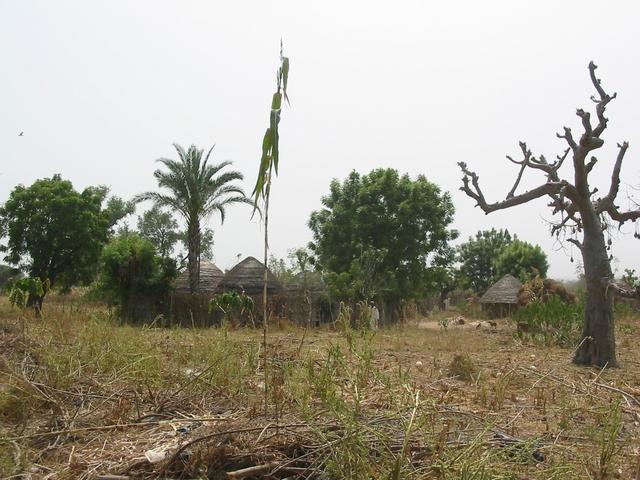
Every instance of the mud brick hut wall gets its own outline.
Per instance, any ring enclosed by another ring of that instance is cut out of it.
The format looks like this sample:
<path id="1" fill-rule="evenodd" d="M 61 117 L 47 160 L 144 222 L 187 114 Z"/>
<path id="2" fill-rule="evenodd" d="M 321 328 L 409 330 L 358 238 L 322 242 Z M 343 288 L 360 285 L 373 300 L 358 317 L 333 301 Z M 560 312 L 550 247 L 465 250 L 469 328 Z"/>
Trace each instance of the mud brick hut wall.
<path id="1" fill-rule="evenodd" d="M 507 274 L 490 287 L 480 300 L 482 311 L 486 313 L 491 318 L 502 318 L 511 315 L 518 306 L 518 294 L 522 286 L 521 282 L 511 275 Z"/>
<path id="2" fill-rule="evenodd" d="M 172 322 L 178 324 L 185 326 L 214 326 L 220 323 L 222 316 L 220 312 L 213 311 L 209 314 L 209 302 L 216 292 L 224 274 L 217 266 L 210 262 L 202 260 L 200 266 L 200 280 L 197 292 L 192 295 L 190 291 L 189 278 L 188 270 L 183 271 L 176 279 L 176 288 L 172 300 Z"/>
<path id="3" fill-rule="evenodd" d="M 261 323 L 263 314 L 264 264 L 259 261 L 255 258 L 250 256 L 243 260 L 226 273 L 218 285 L 217 292 L 235 292 L 239 294 L 243 293 L 253 299 L 255 306 L 254 318 L 256 324 Z M 270 317 L 284 316 L 285 292 L 281 284 L 269 269 L 267 272 L 268 277 L 267 292 L 269 300 Z"/>

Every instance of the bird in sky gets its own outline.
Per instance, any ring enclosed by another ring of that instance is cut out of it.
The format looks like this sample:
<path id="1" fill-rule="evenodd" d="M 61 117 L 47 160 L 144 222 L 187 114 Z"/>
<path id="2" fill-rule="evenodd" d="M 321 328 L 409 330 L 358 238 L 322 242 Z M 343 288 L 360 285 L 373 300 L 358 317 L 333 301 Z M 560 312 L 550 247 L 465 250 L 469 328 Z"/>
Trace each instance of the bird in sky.
<path id="1" fill-rule="evenodd" d="M 24 136 L 24 132 L 22 131 L 17 135 L 21 137 Z"/>

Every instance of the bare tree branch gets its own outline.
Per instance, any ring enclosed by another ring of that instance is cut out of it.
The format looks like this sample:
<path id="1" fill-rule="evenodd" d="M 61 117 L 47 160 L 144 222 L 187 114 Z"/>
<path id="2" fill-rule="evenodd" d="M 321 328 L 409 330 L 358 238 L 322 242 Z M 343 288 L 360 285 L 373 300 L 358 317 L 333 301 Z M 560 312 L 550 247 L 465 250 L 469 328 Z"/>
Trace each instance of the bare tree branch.
<path id="1" fill-rule="evenodd" d="M 520 147 L 523 153 L 523 159 L 521 162 L 517 162 L 512 159 L 508 156 L 506 157 L 514 163 L 520 163 L 521 167 L 514 184 L 512 188 L 508 194 L 506 198 L 508 199 L 513 197 L 518 186 L 520 182 L 524 171 L 529 164 L 531 157 L 531 151 L 527 149 L 526 142 L 519 142 Z"/>
<path id="2" fill-rule="evenodd" d="M 623 212 L 619 212 L 619 210 L 614 206 L 613 208 L 607 211 L 612 220 L 618 222 L 620 228 L 623 224 L 628 221 L 634 221 L 640 219 L 640 210 L 635 210 Z"/>
<path id="3" fill-rule="evenodd" d="M 564 134 L 561 134 L 557 133 L 556 135 L 558 138 L 565 139 L 567 143 L 571 149 L 574 153 L 575 154 L 577 152 L 578 146 L 573 138 L 571 131 L 571 129 L 567 127 L 564 127 Z"/>
<path id="4" fill-rule="evenodd" d="M 561 156 L 559 154 L 557 157 L 557 162 L 554 163 L 554 167 L 557 172 L 562 165 L 564 161 L 567 157 L 569 152 L 570 152 L 570 148 L 567 148 Z"/>
<path id="5" fill-rule="evenodd" d="M 590 120 L 590 113 L 583 110 L 583 109 L 579 108 L 576 112 L 577 116 L 581 118 L 584 130 L 585 130 L 584 135 L 591 137 L 593 132 Z"/>
<path id="6" fill-rule="evenodd" d="M 624 141 L 622 144 L 618 144 L 619 151 L 616 160 L 612 174 L 610 188 L 608 194 L 602 200 L 603 203 L 612 205 L 618 195 L 620 182 L 620 173 L 623 159 L 629 146 L 628 142 Z"/>
<path id="7" fill-rule="evenodd" d="M 567 238 L 566 241 L 575 245 L 581 250 L 582 250 L 583 246 L 581 242 L 580 243 L 577 239 L 571 238 Z"/>
<path id="8" fill-rule="evenodd" d="M 487 214 L 499 210 L 504 209 L 525 203 L 537 198 L 540 198 L 547 195 L 560 194 L 564 188 L 568 185 L 566 181 L 554 182 L 548 182 L 533 189 L 516 196 L 507 197 L 504 201 L 488 204 L 479 185 L 479 176 L 474 172 L 468 170 L 465 162 L 459 162 L 458 164 L 463 173 L 463 186 L 459 189 L 476 201 L 478 206 Z M 473 190 L 468 182 L 470 178 Z"/>
<path id="9" fill-rule="evenodd" d="M 638 288 L 632 289 L 624 288 L 618 284 L 611 278 L 603 278 L 602 281 L 604 285 L 607 290 L 611 290 L 617 296 L 625 298 L 640 298 L 640 291 Z"/>
<path id="10" fill-rule="evenodd" d="M 599 99 L 592 97 L 592 99 L 596 104 L 596 112 L 598 117 L 599 123 L 593 131 L 593 136 L 599 137 L 606 128 L 608 120 L 604 115 L 607 104 L 617 96 L 616 92 L 610 96 L 604 90 L 601 84 L 601 80 L 596 77 L 595 72 L 597 67 L 592 60 L 589 64 L 589 69 L 591 81 L 599 95 Z"/>

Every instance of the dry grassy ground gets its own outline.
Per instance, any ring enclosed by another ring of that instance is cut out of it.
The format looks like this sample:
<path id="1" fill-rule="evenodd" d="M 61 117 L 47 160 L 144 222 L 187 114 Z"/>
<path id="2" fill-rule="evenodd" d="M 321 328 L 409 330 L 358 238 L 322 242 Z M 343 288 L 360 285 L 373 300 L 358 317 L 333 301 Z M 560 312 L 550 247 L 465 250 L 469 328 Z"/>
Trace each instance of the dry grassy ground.
<path id="1" fill-rule="evenodd" d="M 619 319 L 618 344 L 622 369 L 602 371 L 573 367 L 570 363 L 571 350 L 536 346 L 516 340 L 509 322 L 500 322 L 496 328 L 457 328 L 452 320 L 447 329 L 419 328 L 413 325 L 383 329 L 374 335 L 349 329 L 309 331 L 302 344 L 303 329 L 286 328 L 272 331 L 269 371 L 268 412 L 265 417 L 264 377 L 259 331 L 223 330 L 158 329 L 117 325 L 105 312 L 87 307 L 50 306 L 42 320 L 26 317 L 2 303 L 0 307 L 0 476 L 8 478 L 297 478 L 558 479 L 611 478 L 640 479 L 640 322 L 633 318 Z"/>

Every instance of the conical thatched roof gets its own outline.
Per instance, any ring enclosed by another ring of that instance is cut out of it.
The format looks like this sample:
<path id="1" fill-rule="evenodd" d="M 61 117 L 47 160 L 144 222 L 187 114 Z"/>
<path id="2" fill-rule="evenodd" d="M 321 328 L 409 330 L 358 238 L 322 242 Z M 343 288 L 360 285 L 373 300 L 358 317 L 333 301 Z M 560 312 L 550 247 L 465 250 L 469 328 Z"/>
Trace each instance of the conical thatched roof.
<path id="1" fill-rule="evenodd" d="M 500 304 L 518 304 L 518 294 L 522 284 L 518 279 L 511 275 L 507 274 L 490 287 L 480 300 L 481 303 Z"/>
<path id="2" fill-rule="evenodd" d="M 200 276 L 199 293 L 204 294 L 213 294 L 217 288 L 224 275 L 224 273 L 214 264 L 206 260 L 201 260 L 200 267 Z M 189 275 L 188 269 L 186 269 L 180 273 L 176 279 L 176 293 L 185 294 L 190 294 Z"/>
<path id="3" fill-rule="evenodd" d="M 328 292 L 328 287 L 324 282 L 319 272 L 300 272 L 291 278 L 291 279 L 287 284 L 286 288 L 289 295 L 295 295 L 302 294 L 305 286 L 305 280 L 306 282 L 306 288 L 310 293 L 319 294 Z"/>
<path id="4" fill-rule="evenodd" d="M 243 260 L 226 273 L 218 286 L 219 291 L 231 290 L 232 291 L 239 291 L 243 290 L 247 295 L 255 295 L 263 292 L 264 280 L 264 264 L 259 261 L 255 258 L 250 256 Z M 268 270 L 268 293 L 274 293 L 282 290 L 282 286 L 270 270 Z"/>

